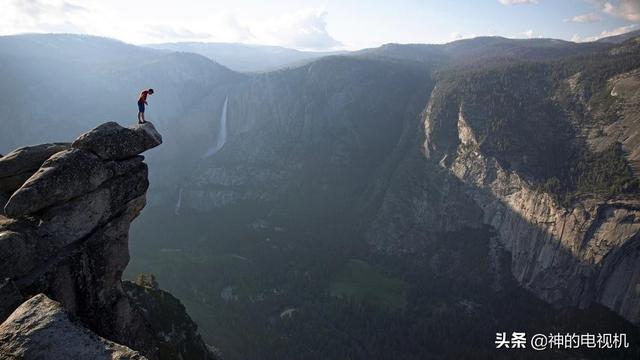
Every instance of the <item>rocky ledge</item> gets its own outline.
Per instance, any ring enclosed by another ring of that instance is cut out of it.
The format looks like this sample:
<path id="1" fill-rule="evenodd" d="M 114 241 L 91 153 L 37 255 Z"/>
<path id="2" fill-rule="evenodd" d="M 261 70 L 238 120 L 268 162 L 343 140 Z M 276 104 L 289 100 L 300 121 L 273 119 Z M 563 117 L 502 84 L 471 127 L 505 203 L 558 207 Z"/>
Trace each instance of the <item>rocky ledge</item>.
<path id="1" fill-rule="evenodd" d="M 81 136 L 71 144 L 45 144 L 18 149 L 0 158 L 0 204 L 5 210 L 0 216 L 0 319 L 1 359 L 5 355 L 14 358 L 62 359 L 55 354 L 82 350 L 69 344 L 85 344 L 86 354 L 74 352 L 73 358 L 154 359 L 182 358 L 197 359 L 213 359 L 212 355 L 193 326 L 184 338 L 190 344 L 177 344 L 182 351 L 167 353 L 162 351 L 163 338 L 158 328 L 152 325 L 158 320 L 148 318 L 150 312 L 139 302 L 134 300 L 124 291 L 121 276 L 129 260 L 128 243 L 129 226 L 144 207 L 148 185 L 148 169 L 140 153 L 162 144 L 162 138 L 151 123 L 126 128 L 110 121 Z M 48 334 L 54 334 L 60 337 L 54 342 Z M 181 316 L 191 321 L 182 307 Z M 155 308 L 153 314 L 163 314 Z M 49 350 L 39 354 L 40 348 Z"/>
<path id="2" fill-rule="evenodd" d="M 0 327 L 0 354 L 8 354 L 17 359 L 130 359 L 140 360 L 147 359 L 135 351 L 95 335 L 81 324 L 73 319 L 60 303 L 51 300 L 44 295 L 40 294 L 33 297 L 20 306 Z"/>

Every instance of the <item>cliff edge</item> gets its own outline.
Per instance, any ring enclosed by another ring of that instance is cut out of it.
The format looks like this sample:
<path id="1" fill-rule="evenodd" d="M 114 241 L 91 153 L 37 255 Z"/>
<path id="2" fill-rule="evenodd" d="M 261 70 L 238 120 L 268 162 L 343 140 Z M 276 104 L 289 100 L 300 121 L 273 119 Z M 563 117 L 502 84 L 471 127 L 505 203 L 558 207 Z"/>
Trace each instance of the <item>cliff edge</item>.
<path id="1" fill-rule="evenodd" d="M 70 319 L 78 336 L 90 336 L 95 344 L 108 344 L 104 348 L 115 359 L 143 358 L 156 359 L 174 358 L 209 359 L 214 358 L 194 328 L 187 329 L 192 332 L 183 338 L 192 343 L 179 345 L 186 351 L 168 354 L 162 348 L 163 338 L 153 319 L 147 318 L 149 312 L 124 291 L 121 276 L 129 261 L 128 234 L 130 223 L 138 216 L 145 205 L 148 186 L 148 168 L 139 154 L 162 143 L 162 138 L 151 123 L 125 128 L 114 122 L 108 122 L 82 135 L 71 144 L 57 143 L 20 148 L 0 158 L 0 203 L 5 213 L 0 215 L 0 320 L 0 338 L 5 340 L 6 346 L 0 349 L 0 355 L 12 347 L 10 339 L 18 339 L 29 348 L 47 347 L 53 350 L 44 358 L 53 358 L 55 351 L 65 351 L 65 341 L 42 343 L 48 336 L 39 336 L 42 332 L 26 332 L 25 327 L 15 326 L 16 320 L 28 314 L 28 320 L 50 331 Z M 96 347 L 86 346 L 86 359 Z M 51 311 L 34 311 L 39 306 Z M 180 315 L 191 321 L 183 310 Z"/>

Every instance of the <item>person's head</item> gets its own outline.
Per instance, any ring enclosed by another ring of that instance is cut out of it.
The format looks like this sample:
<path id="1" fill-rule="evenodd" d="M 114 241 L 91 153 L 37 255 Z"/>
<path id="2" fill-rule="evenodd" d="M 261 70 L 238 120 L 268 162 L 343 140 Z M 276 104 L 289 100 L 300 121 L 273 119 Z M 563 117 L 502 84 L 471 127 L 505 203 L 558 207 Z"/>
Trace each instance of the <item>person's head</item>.
<path id="1" fill-rule="evenodd" d="M 151 94 L 155 93 L 154 92 L 154 90 L 150 88 L 149 90 L 148 88 L 148 93 Z"/>

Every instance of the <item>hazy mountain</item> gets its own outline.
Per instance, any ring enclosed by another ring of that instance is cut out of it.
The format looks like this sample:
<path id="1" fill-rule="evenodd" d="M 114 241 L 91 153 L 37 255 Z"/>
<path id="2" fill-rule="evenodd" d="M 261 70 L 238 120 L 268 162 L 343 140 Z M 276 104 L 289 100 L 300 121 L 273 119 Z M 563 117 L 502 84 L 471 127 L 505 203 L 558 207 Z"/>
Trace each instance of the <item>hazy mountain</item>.
<path id="1" fill-rule="evenodd" d="M 419 44 L 387 44 L 377 48 L 361 50 L 353 54 L 362 56 L 387 57 L 429 63 L 437 66 L 467 63 L 481 63 L 501 61 L 526 60 L 546 60 L 591 53 L 598 50 L 606 49 L 608 45 L 593 43 L 576 43 L 554 39 L 511 39 L 500 37 L 476 37 L 478 38 L 460 40 L 441 45 Z"/>
<path id="2" fill-rule="evenodd" d="M 629 32 L 619 35 L 611 36 L 600 39 L 596 41 L 602 43 L 606 43 L 619 44 L 624 42 L 627 40 L 638 37 L 640 36 L 640 30 L 637 30 Z"/>
<path id="3" fill-rule="evenodd" d="M 140 48 L 113 42 L 122 55 L 107 63 L 80 65 L 73 58 L 39 61 L 41 44 L 27 39 L 24 46 L 3 52 L 0 61 L 10 65 L 10 86 L 1 85 L 0 126 L 20 136 L 19 144 L 2 131 L 2 150 L 43 138 L 41 126 L 57 135 L 91 124 L 77 120 L 135 119 L 134 100 L 140 88 L 154 87 L 158 93 L 150 98 L 149 112 L 165 142 L 148 157 L 151 184 L 147 208 L 132 228 L 130 278 L 141 272 L 155 272 L 160 283 L 182 300 L 206 339 L 228 359 L 339 358 L 501 358 L 494 345 L 496 331 L 624 332 L 637 337 L 639 304 L 635 284 L 638 274 L 639 196 L 637 170 L 640 148 L 637 136 L 640 59 L 637 42 L 581 44 L 549 39 L 522 40 L 479 38 L 438 45 L 390 45 L 339 56 L 330 56 L 262 74 L 239 74 L 199 55 Z M 77 48 L 76 36 L 51 36 L 61 49 L 92 49 L 96 58 L 111 57 L 103 39 Z M 598 356 L 578 350 L 549 355 L 555 358 Z M 637 358 L 637 348 L 612 354 L 611 358 Z M 41 70 L 43 61 L 57 70 Z M 83 98 L 77 88 L 90 90 Z"/>
<path id="4" fill-rule="evenodd" d="M 137 110 L 136 102 L 140 91 L 146 88 L 153 88 L 157 91 L 149 101 L 147 116 L 161 128 L 190 139 L 189 144 L 208 140 L 204 134 L 185 124 L 193 124 L 199 121 L 209 121 L 209 118 L 198 120 L 199 113 L 195 109 L 218 86 L 240 80 L 244 77 L 200 55 L 185 53 L 170 53 L 133 46 L 115 40 L 79 35 L 24 35 L 0 37 L 0 73 L 4 80 L 0 92 L 3 98 L 1 110 L 0 125 L 5 130 L 0 133 L 0 153 L 5 153 L 19 146 L 67 139 L 70 134 L 78 134 L 103 122 L 108 119 L 135 122 Z M 188 145 L 178 143 L 169 135 L 167 146 L 158 152 L 166 152 L 169 157 L 176 153 L 176 147 L 187 149 Z"/>
<path id="5" fill-rule="evenodd" d="M 191 42 L 179 42 L 175 43 L 148 44 L 146 46 L 150 48 L 183 52 L 189 52 L 202 55 L 211 59 L 231 69 L 241 72 L 261 72 L 275 70 L 281 68 L 298 64 L 307 61 L 325 56 L 338 54 L 343 52 L 323 52 L 301 51 L 293 49 L 275 46 L 255 45 L 236 43 L 213 43 Z"/>

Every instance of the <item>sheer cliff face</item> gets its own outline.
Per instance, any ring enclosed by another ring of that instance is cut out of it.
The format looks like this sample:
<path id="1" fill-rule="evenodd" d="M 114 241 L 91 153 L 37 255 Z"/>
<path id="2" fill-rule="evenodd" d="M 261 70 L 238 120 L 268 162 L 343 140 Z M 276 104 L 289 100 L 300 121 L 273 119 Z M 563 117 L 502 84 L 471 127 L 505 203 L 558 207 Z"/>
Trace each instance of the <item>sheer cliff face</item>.
<path id="1" fill-rule="evenodd" d="M 603 304 L 636 324 L 640 319 L 638 234 L 640 230 L 638 194 L 633 192 L 612 196 L 590 188 L 567 203 L 542 186 L 554 177 L 571 192 L 573 171 L 585 153 L 597 156 L 619 143 L 627 160 L 636 170 L 639 150 L 637 131 L 637 61 L 629 60 L 630 53 L 638 53 L 637 45 L 625 45 L 609 51 L 597 46 L 574 52 L 569 47 L 554 55 L 540 58 L 547 60 L 597 50 L 603 54 L 595 66 L 588 57 L 554 62 L 522 63 L 517 55 L 503 63 L 499 61 L 477 64 L 470 70 L 460 66 L 433 74 L 433 68 L 409 66 L 402 59 L 434 58 L 432 53 L 402 55 L 396 62 L 375 58 L 329 58 L 295 69 L 262 75 L 212 95 L 220 105 L 228 95 L 228 141 L 218 153 L 202 161 L 175 193 L 181 208 L 201 213 L 250 203 L 268 207 L 267 216 L 280 211 L 293 218 L 304 213 L 298 209 L 320 208 L 319 213 L 339 214 L 343 219 L 351 217 L 372 249 L 391 254 L 419 253 L 445 233 L 489 225 L 497 231 L 497 245 L 511 255 L 511 272 L 520 284 L 548 302 L 559 305 L 585 307 L 593 303 Z M 422 129 L 418 115 L 423 108 Z"/>
<path id="2" fill-rule="evenodd" d="M 570 156 L 576 152 L 602 152 L 618 142 L 623 148 L 627 161 L 633 165 L 640 150 L 637 139 L 637 112 L 633 111 L 639 92 L 637 70 L 611 78 L 604 90 L 619 98 L 612 103 L 619 115 L 612 121 L 587 123 L 582 119 L 605 117 L 593 103 L 584 98 L 585 84 L 579 80 L 580 73 L 562 80 L 567 87 L 546 86 L 533 82 L 508 84 L 505 91 L 518 94 L 516 98 L 549 99 L 548 111 L 531 114 L 521 102 L 509 102 L 509 95 L 501 97 L 502 104 L 512 106 L 511 113 L 501 117 L 495 115 L 495 101 L 477 102 L 488 89 L 479 87 L 466 92 L 450 86 L 436 87 L 425 115 L 425 152 L 428 160 L 446 169 L 464 184 L 466 192 L 482 210 L 483 221 L 496 229 L 499 243 L 511 256 L 511 272 L 520 283 L 548 302 L 560 305 L 585 307 L 595 302 L 605 305 L 637 325 L 640 320 L 640 201 L 636 192 L 625 192 L 612 196 L 595 192 L 578 196 L 569 202 L 560 200 L 541 185 L 546 177 L 557 174 L 565 167 L 578 166 Z M 571 97 L 570 106 L 562 101 L 560 97 Z M 506 139 L 496 144 L 495 139 Z M 527 126 L 538 127 L 528 131 Z M 497 118 L 501 124 L 492 123 Z"/>
<path id="3" fill-rule="evenodd" d="M 147 178 L 148 169 L 139 153 L 159 145 L 163 141 L 151 123 L 124 128 L 115 123 L 106 123 L 80 137 L 72 144 L 51 144 L 19 149 L 0 159 L 1 179 L 22 179 L 22 181 L 0 181 L 2 191 L 7 198 L 0 220 L 0 276 L 5 279 L 0 288 L 0 314 L 3 320 L 23 301 L 39 294 L 47 300 L 31 300 L 22 306 L 21 313 L 32 311 L 28 306 L 61 307 L 88 328 L 78 333 L 93 332 L 104 338 L 137 350 L 151 359 L 161 358 L 162 354 L 158 352 L 159 336 L 146 318 L 142 307 L 135 306 L 122 288 L 121 276 L 129 260 L 128 243 L 129 226 L 145 205 L 145 195 L 149 184 Z M 59 326 L 57 314 L 50 319 L 41 318 L 43 331 L 51 331 L 46 325 Z M 31 336 L 23 333 L 3 333 L 1 336 L 18 338 Z M 45 338 L 37 332 L 32 335 L 41 342 Z M 208 359 L 208 352 L 201 352 L 197 356 Z M 21 330 L 8 325 L 6 332 Z M 36 315 L 29 315 L 29 321 L 37 322 Z M 53 306 L 46 297 L 61 303 Z"/>
<path id="4" fill-rule="evenodd" d="M 221 131 L 217 125 L 225 99 L 228 99 L 227 125 L 229 129 L 228 140 L 215 155 L 203 159 L 193 170 L 187 171 L 188 177 L 181 185 L 182 203 L 184 207 L 204 212 L 243 202 L 273 203 L 277 201 L 303 202 L 308 208 L 322 202 L 328 207 L 343 208 L 352 204 L 364 189 L 363 182 L 376 175 L 376 171 L 396 149 L 398 141 L 413 125 L 431 85 L 428 74 L 422 67 L 410 64 L 332 56 L 298 68 L 260 75 L 233 87 L 216 90 L 211 96 L 212 116 L 211 144 L 215 144 Z M 200 153 L 204 157 L 207 148 L 202 148 Z"/>

